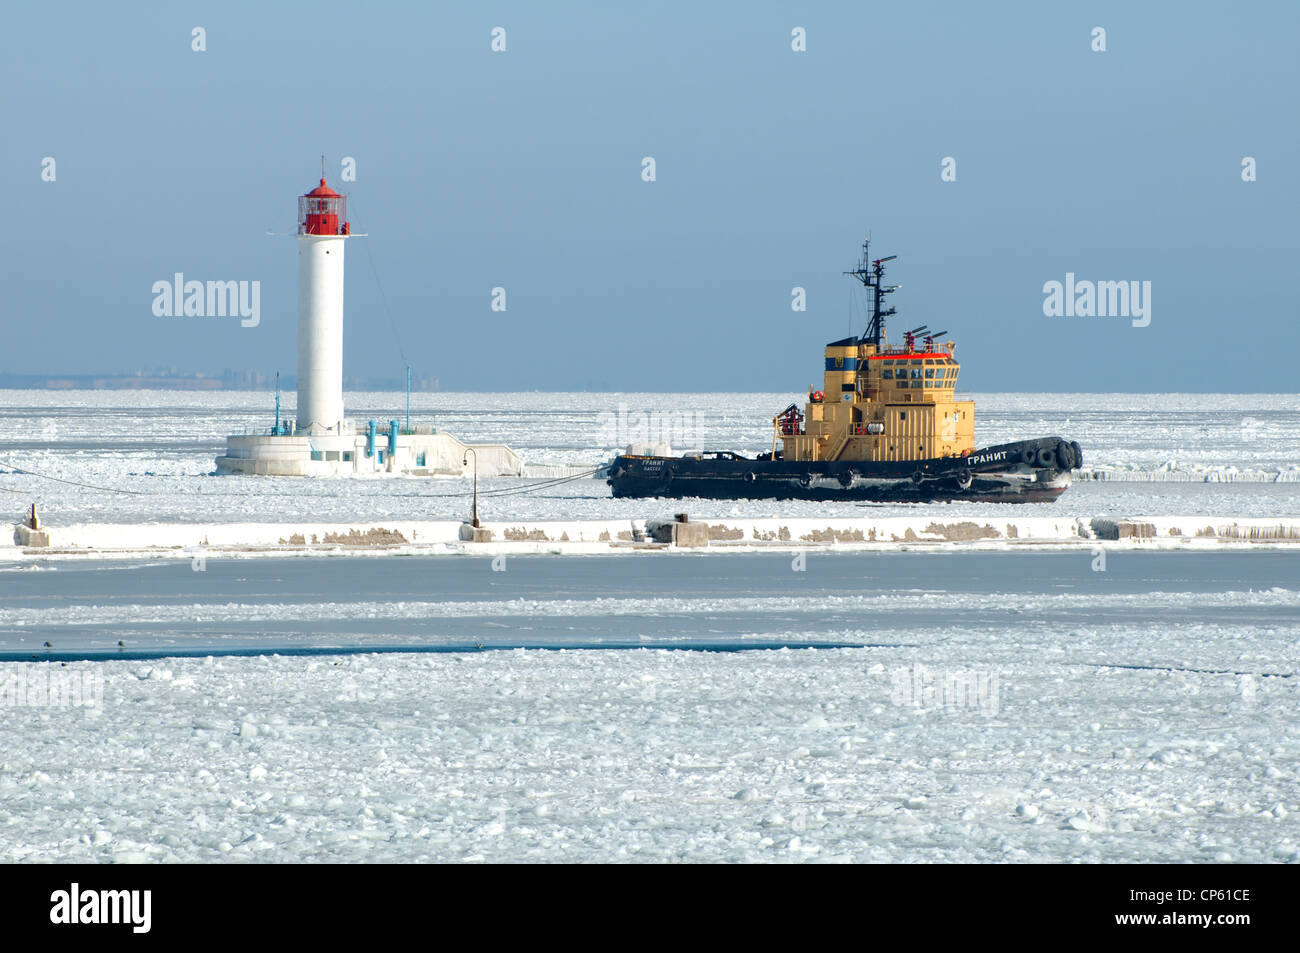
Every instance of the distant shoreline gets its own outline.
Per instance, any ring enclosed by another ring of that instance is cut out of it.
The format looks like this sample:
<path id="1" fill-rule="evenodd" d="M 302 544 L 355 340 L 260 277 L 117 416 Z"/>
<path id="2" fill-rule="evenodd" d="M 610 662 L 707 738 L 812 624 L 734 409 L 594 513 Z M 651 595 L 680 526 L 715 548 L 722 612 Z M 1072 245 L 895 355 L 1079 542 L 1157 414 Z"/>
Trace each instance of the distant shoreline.
<path id="1" fill-rule="evenodd" d="M 248 371 L 240 372 L 227 371 L 221 374 L 204 375 L 164 374 L 138 372 L 125 374 L 24 374 L 0 373 L 0 390 L 168 390 L 191 391 L 273 391 L 276 386 L 275 376 Z M 344 379 L 345 390 L 405 390 L 405 380 L 385 379 Z M 416 393 L 436 393 L 439 389 L 436 379 L 428 380 L 412 380 L 411 390 Z M 289 375 L 280 377 L 279 386 L 282 391 L 296 390 L 296 376 Z"/>
<path id="2" fill-rule="evenodd" d="M 270 392 L 275 390 L 275 379 L 248 380 L 237 374 L 233 380 L 225 376 L 151 376 L 87 374 L 83 375 L 25 375 L 0 373 L 0 390 L 65 391 L 177 391 L 206 392 L 225 391 Z M 797 393 L 797 389 L 765 391 L 709 390 L 667 390 L 564 388 L 524 388 L 517 390 L 441 388 L 434 382 L 412 380 L 411 393 L 482 394 L 586 394 L 599 395 L 623 393 L 677 395 L 684 394 Z M 1099 391 L 990 390 L 968 390 L 971 395 L 978 397 L 994 394 L 1138 396 L 1292 396 L 1300 391 L 1241 390 Z M 343 392 L 405 392 L 405 382 L 397 379 L 344 379 Z M 286 394 L 296 391 L 296 376 L 281 376 L 279 389 Z"/>

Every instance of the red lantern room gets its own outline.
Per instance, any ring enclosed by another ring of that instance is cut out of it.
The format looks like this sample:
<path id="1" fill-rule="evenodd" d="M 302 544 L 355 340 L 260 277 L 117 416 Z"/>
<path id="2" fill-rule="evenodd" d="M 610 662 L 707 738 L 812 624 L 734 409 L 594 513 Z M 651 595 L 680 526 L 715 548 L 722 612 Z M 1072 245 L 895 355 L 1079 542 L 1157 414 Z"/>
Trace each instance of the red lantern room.
<path id="1" fill-rule="evenodd" d="M 350 226 L 346 219 L 346 198 L 327 186 L 325 178 L 321 178 L 319 186 L 299 198 L 299 234 L 316 235 L 350 235 Z"/>

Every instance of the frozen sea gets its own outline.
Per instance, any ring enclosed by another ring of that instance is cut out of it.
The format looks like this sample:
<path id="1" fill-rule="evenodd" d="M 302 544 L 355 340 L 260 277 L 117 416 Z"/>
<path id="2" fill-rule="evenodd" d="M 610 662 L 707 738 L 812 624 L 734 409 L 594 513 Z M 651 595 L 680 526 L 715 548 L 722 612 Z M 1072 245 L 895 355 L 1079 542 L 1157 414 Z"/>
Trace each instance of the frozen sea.
<path id="1" fill-rule="evenodd" d="M 270 393 L 123 391 L 0 391 L 0 503 L 8 500 L 15 519 L 35 499 L 50 522 L 244 522 L 421 520 L 464 517 L 467 481 L 438 478 L 286 480 L 282 478 L 212 475 L 227 433 L 267 430 L 274 419 Z M 1056 433 L 1081 442 L 1088 471 L 1119 480 L 1080 480 L 1056 503 L 1016 506 L 1016 515 L 1208 515 L 1244 517 L 1300 514 L 1300 395 L 1185 395 L 977 394 L 976 444 L 983 445 Z M 668 437 L 676 448 L 731 449 L 750 454 L 771 448 L 770 417 L 799 396 L 790 394 L 460 394 L 412 394 L 412 422 L 433 423 L 469 442 L 508 442 L 529 462 L 598 466 L 635 438 Z M 484 519 L 619 519 L 661 515 L 643 501 L 611 499 L 603 480 L 581 480 L 548 490 L 514 495 L 484 505 Z M 887 516 L 919 513 L 918 506 L 741 501 L 690 501 L 692 516 Z M 345 402 L 354 420 L 402 418 L 402 393 L 348 393 Z M 919 509 L 956 518 L 1007 513 L 1003 504 L 925 504 Z M 130 495 L 68 485 L 12 472 L 17 467 L 73 481 L 131 491 Z M 525 480 L 487 480 L 482 489 L 515 486 Z"/>
<path id="2" fill-rule="evenodd" d="M 1278 549 L 1211 553 L 1114 552 L 1100 573 L 1088 553 L 810 553 L 801 573 L 786 554 L 512 557 L 497 571 L 486 556 L 211 560 L 203 573 L 178 560 L 29 562 L 0 572 L 0 676 L 9 680 L 0 739 L 0 861 L 559 861 L 1300 861 L 1300 595 L 1294 554 Z M 54 704 L 46 685 L 76 679 L 84 706 Z"/>
<path id="3" fill-rule="evenodd" d="M 871 861 L 1300 862 L 1300 552 L 1283 547 L 1199 552 L 1110 551 L 1100 568 L 1093 552 L 851 552 L 669 554 L 506 557 L 387 555 L 210 558 L 200 572 L 184 559 L 15 557 L 0 566 L 0 861 Z M 464 515 L 463 481 L 453 479 L 283 480 L 210 475 L 225 433 L 268 423 L 268 394 L 0 391 L 0 493 L 17 517 L 33 498 L 49 522 L 433 519 Z M 982 395 L 978 442 L 1058 432 L 1081 441 L 1090 468 L 1129 479 L 1079 482 L 1056 504 L 1016 507 L 1016 514 L 1300 516 L 1300 484 L 1274 478 L 1300 469 L 1300 397 L 1245 396 Z M 790 395 L 414 395 L 414 416 L 471 440 L 511 442 L 531 463 L 597 464 L 615 450 L 619 409 L 695 426 L 708 446 L 762 450 L 765 417 Z M 602 482 L 590 480 L 488 503 L 519 519 L 656 516 L 642 501 L 611 501 Z M 696 515 L 907 515 L 919 508 L 689 502 Z M 402 395 L 348 396 L 353 417 L 391 419 Z M 128 490 L 130 495 L 80 488 L 11 472 L 13 467 Z M 1005 506 L 944 505 L 945 515 L 1006 513 Z"/>

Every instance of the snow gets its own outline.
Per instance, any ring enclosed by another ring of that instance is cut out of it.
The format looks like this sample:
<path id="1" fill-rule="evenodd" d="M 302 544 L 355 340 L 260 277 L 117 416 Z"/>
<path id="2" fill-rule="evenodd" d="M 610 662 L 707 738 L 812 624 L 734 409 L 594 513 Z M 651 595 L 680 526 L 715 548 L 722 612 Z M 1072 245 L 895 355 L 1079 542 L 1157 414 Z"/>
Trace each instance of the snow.
<path id="1" fill-rule="evenodd" d="M 872 664 L 908 665 L 905 653 L 855 649 L 724 654 L 654 650 L 171 660 L 167 679 L 137 677 L 140 663 L 104 662 L 105 702 L 101 711 L 12 711 L 0 729 L 0 861 L 652 861 L 923 862 L 1016 861 L 1148 862 L 1300 860 L 1294 685 L 1265 679 L 1253 709 L 1244 711 L 1230 676 L 1088 667 L 1071 658 L 1024 658 L 1007 679 L 997 717 L 974 710 L 919 710 L 892 704 L 888 673 L 872 674 Z M 928 649 L 933 664 L 969 663 L 963 652 Z"/>
<path id="2" fill-rule="evenodd" d="M 1250 531 L 1300 523 L 1300 399 L 1294 395 L 980 395 L 979 443 L 1058 433 L 1081 442 L 1092 473 L 1055 504 L 890 506 L 795 503 L 612 500 L 600 480 L 479 502 L 496 542 L 463 544 L 455 534 L 468 509 L 467 481 L 410 478 L 300 480 L 209 475 L 227 433 L 268 424 L 269 395 L 218 393 L 0 391 L 0 464 L 133 491 L 127 496 L 0 471 L 0 494 L 15 521 L 35 498 L 55 537 L 84 555 L 28 555 L 0 540 L 0 653 L 0 780 L 0 862 L 279 861 L 1300 862 L 1299 594 L 1293 542 L 1248 543 Z M 753 453 L 770 445 L 764 417 L 798 395 L 413 394 L 415 416 L 468 440 L 511 443 L 531 464 L 595 464 L 638 435 L 605 432 L 621 410 L 697 424 L 703 444 Z M 680 511 L 742 534 L 695 553 L 610 547 L 635 524 Z M 406 543 L 301 547 L 329 558 L 287 558 L 281 538 L 398 529 Z M 1085 533 L 1095 517 L 1147 521 L 1157 536 L 1099 543 Z M 389 419 L 402 394 L 348 394 L 351 417 Z M 58 683 L 83 704 L 58 705 L 16 688 Z M 998 535 L 956 542 L 930 526 L 989 525 Z M 839 541 L 802 539 L 828 528 L 844 531 Z"/>
<path id="3" fill-rule="evenodd" d="M 246 392 L 0 391 L 0 471 L 14 466 L 71 480 L 133 491 L 131 495 L 70 486 L 11 472 L 0 472 L 0 500 L 9 499 L 15 519 L 35 499 L 51 522 L 302 522 L 305 512 L 320 522 L 462 519 L 470 508 L 468 480 L 407 477 L 295 479 L 211 475 L 228 433 L 264 430 L 271 424 L 271 394 Z M 1207 395 L 977 394 L 976 440 L 981 445 L 1055 433 L 1081 442 L 1088 471 L 1056 504 L 1022 504 L 1019 515 L 1087 517 L 1102 514 L 1186 514 L 1247 517 L 1296 515 L 1300 508 L 1300 453 L 1300 395 Z M 667 435 L 676 449 L 732 449 L 749 454 L 771 449 L 770 416 L 798 394 L 412 394 L 412 422 L 433 423 L 465 440 L 508 443 L 530 464 L 598 465 L 635 440 Z M 644 501 L 611 499 L 603 480 L 581 480 L 536 492 L 480 499 L 484 517 L 529 520 L 646 518 Z M 941 511 L 953 519 L 1004 514 L 1005 504 L 885 505 L 687 500 L 689 511 L 701 517 L 901 516 Z M 404 394 L 348 393 L 345 402 L 353 420 L 390 419 L 404 402 Z M 517 487 L 530 480 L 480 480 L 483 491 Z"/>
<path id="4" fill-rule="evenodd" d="M 706 613 L 766 617 L 792 613 L 798 615 L 815 611 L 843 613 L 846 617 L 895 614 L 920 606 L 957 611 L 946 591 L 911 590 L 867 595 L 692 597 L 665 595 L 655 597 L 517 598 L 498 600 L 403 600 L 399 603 L 363 599 L 278 605 L 223 602 L 220 606 L 221 622 L 232 627 L 247 621 L 289 618 L 304 620 L 423 619 L 548 617 L 613 619 L 622 616 L 656 616 Z M 88 625 L 108 626 L 178 624 L 195 621 L 195 614 L 212 615 L 207 602 L 166 605 L 137 604 L 52 606 L 40 609 L 40 624 L 45 627 Z M 1006 591 L 963 594 L 959 611 L 987 617 L 1013 601 L 1020 611 L 1049 612 L 1070 610 L 1078 603 L 1075 594 L 1027 594 Z M 1245 612 L 1266 607 L 1300 610 L 1300 591 L 1276 588 L 1259 591 L 1226 591 L 1203 594 L 1198 600 L 1202 605 L 1232 606 Z M 1186 592 L 1145 592 L 1092 594 L 1088 602 L 1094 618 L 1113 610 L 1174 608 L 1187 602 Z M 0 608 L 0 630 L 22 624 L 33 616 L 30 608 Z"/>
<path id="5" fill-rule="evenodd" d="M 647 545 L 649 519 L 483 522 L 481 527 L 492 535 L 486 542 L 466 542 L 461 539 L 461 521 L 390 521 L 370 523 L 90 523 L 44 527 L 49 547 L 29 547 L 12 532 L 0 541 L 0 561 L 75 558 L 108 558 L 134 554 L 195 560 L 197 565 L 209 558 L 241 558 L 288 553 L 321 556 L 363 553 L 397 555 L 502 555 L 519 554 L 588 555 L 613 552 L 632 553 Z M 1276 546 L 1295 547 L 1300 541 L 1300 517 L 1232 518 L 1198 515 L 1129 516 L 1119 521 L 1105 517 L 1020 517 L 1020 510 L 1003 508 L 998 516 L 960 519 L 943 507 L 924 517 L 704 518 L 710 539 L 706 552 L 741 551 L 874 550 L 940 546 L 975 551 L 1071 546 L 1092 550 L 1104 539 L 1106 548 L 1187 549 Z M 664 511 L 668 501 L 642 501 L 643 511 Z M 1140 533 L 1117 538 L 1119 522 Z"/>

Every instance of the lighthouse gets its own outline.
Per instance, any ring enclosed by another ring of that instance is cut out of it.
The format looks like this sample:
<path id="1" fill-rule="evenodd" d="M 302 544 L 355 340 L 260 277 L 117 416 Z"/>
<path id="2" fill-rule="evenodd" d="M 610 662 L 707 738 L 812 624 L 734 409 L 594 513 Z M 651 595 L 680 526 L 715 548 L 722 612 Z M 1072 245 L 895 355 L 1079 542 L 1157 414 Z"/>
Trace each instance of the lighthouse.
<path id="1" fill-rule="evenodd" d="M 351 232 L 346 216 L 346 197 L 331 189 L 322 176 L 319 186 L 299 198 L 298 233 L 298 376 L 297 431 L 306 434 L 340 434 L 344 428 L 342 390 L 345 243 Z"/>
<path id="2" fill-rule="evenodd" d="M 363 431 L 344 418 L 342 386 L 343 357 L 344 251 L 348 238 L 365 236 L 350 231 L 345 197 L 329 187 L 323 173 L 317 187 L 299 197 L 297 238 L 298 252 L 298 391 L 296 424 L 280 420 L 278 387 L 274 425 L 267 429 L 228 435 L 224 454 L 216 458 L 217 473 L 276 476 L 311 476 L 403 474 L 420 475 L 462 475 L 468 472 L 468 451 L 472 449 L 478 475 L 523 475 L 523 463 L 516 452 L 503 444 L 467 444 L 430 423 L 422 424 L 409 420 L 409 389 L 405 427 L 395 415 L 384 421 L 368 420 Z"/>

